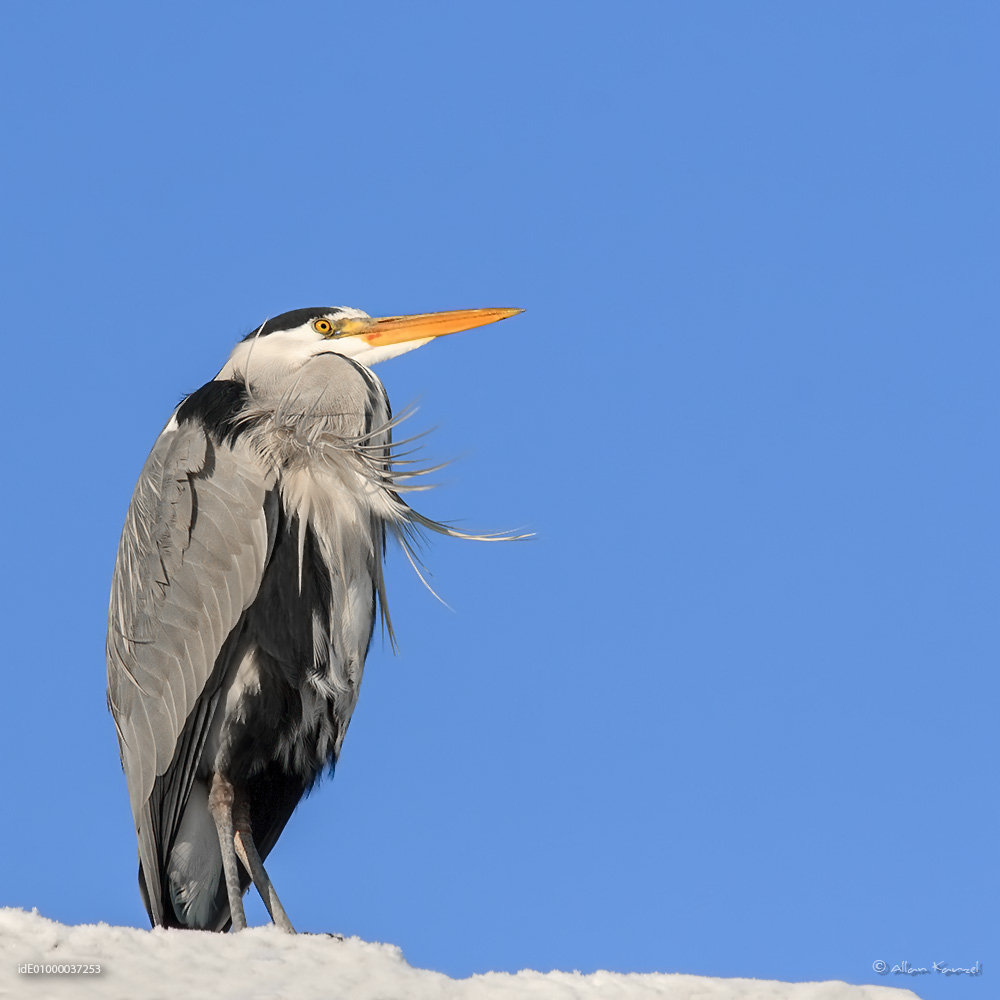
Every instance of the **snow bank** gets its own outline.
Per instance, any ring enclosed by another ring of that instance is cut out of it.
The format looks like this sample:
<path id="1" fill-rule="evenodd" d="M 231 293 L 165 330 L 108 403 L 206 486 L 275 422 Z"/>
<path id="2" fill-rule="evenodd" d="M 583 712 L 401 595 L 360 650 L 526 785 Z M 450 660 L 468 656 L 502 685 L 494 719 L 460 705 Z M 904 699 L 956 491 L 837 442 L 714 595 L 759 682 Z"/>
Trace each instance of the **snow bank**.
<path id="1" fill-rule="evenodd" d="M 917 1000 L 913 992 L 880 986 L 852 986 L 840 982 L 792 983 L 743 979 L 717 979 L 676 974 L 644 974 L 537 972 L 489 973 L 458 981 L 436 972 L 411 968 L 395 946 L 322 935 L 287 935 L 268 925 L 231 935 L 94 925 L 66 926 L 20 909 L 4 908 L 0 910 L 0 996 L 23 998 L 98 998 L 194 1000 L 257 1000 L 263 998 L 385 1000 L 389 998 L 469 1000 L 649 1000 L 653 998 L 713 1000 Z M 100 973 L 25 973 L 18 968 L 27 965 L 100 966 Z"/>

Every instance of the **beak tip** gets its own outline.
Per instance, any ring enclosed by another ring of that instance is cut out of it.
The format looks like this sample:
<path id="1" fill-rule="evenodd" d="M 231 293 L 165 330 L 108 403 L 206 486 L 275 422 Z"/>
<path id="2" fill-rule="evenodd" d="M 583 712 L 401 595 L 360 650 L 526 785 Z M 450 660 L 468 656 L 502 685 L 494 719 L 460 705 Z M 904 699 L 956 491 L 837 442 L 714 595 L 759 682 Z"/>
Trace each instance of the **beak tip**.
<path id="1" fill-rule="evenodd" d="M 488 311 L 497 313 L 497 319 L 507 319 L 525 312 L 525 308 L 515 307 L 503 307 Z"/>

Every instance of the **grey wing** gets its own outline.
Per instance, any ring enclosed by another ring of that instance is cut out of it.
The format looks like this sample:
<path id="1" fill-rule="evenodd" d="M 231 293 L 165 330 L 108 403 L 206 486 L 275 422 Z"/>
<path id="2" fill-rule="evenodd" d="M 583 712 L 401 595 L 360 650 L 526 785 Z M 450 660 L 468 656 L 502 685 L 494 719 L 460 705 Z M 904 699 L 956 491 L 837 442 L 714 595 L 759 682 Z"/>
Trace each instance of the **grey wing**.
<path id="1" fill-rule="evenodd" d="M 174 418 L 157 441 L 140 475 L 123 529 L 113 576 L 107 638 L 108 703 L 115 721 L 145 879 L 146 901 L 154 924 L 162 921 L 163 905 L 160 876 L 164 852 L 182 813 L 215 703 L 210 688 L 222 682 L 215 667 L 223 646 L 256 596 L 273 543 L 278 503 L 268 476 L 253 453 L 239 442 L 219 445 L 195 421 L 178 426 Z M 154 786 L 170 768 L 167 787 Z M 170 767 L 177 753 L 180 766 Z"/>

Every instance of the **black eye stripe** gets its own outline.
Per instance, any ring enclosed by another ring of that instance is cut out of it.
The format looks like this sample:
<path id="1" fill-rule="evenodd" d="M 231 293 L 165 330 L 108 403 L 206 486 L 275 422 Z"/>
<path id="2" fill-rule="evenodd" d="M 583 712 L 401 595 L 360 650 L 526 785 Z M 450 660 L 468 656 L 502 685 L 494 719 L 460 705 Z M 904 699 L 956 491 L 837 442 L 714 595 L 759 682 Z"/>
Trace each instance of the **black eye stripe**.
<path id="1" fill-rule="evenodd" d="M 314 320 L 328 316 L 335 316 L 343 311 L 337 307 L 314 307 L 295 310 L 281 314 L 268 320 L 260 326 L 250 331 L 243 339 L 249 340 L 272 333 L 295 328 Z"/>

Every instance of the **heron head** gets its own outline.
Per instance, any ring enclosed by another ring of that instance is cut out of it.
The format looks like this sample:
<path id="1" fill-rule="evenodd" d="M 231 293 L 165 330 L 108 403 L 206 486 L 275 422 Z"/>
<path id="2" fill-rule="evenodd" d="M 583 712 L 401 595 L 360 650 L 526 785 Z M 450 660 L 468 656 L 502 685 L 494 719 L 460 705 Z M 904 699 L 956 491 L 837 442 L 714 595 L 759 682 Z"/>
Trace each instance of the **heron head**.
<path id="1" fill-rule="evenodd" d="M 485 308 L 383 317 L 372 317 L 360 310 L 348 307 L 316 307 L 293 310 L 272 318 L 250 332 L 233 352 L 231 362 L 237 362 L 237 356 L 251 351 L 282 355 L 290 362 L 305 363 L 309 358 L 322 353 L 338 353 L 369 366 L 422 346 L 437 337 L 489 324 L 516 315 L 524 310 L 516 308 Z"/>

